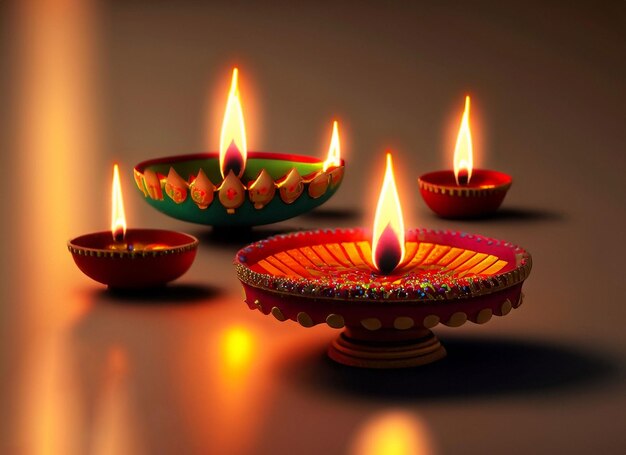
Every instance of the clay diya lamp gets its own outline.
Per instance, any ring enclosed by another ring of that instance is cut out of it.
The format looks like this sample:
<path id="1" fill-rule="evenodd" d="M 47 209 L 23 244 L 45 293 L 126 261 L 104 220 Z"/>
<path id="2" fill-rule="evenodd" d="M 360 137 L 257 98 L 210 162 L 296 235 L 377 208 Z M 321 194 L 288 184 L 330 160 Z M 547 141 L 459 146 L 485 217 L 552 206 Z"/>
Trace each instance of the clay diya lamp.
<path id="1" fill-rule="evenodd" d="M 344 162 L 340 157 L 340 147 L 337 122 L 333 122 L 333 130 L 327 158 L 323 160 L 303 155 L 247 151 L 244 117 L 237 85 L 238 71 L 235 67 L 225 111 L 220 140 L 219 152 L 213 152 L 148 160 L 137 165 L 134 170 L 135 182 L 149 204 L 158 210 L 172 217 L 186 221 L 219 227 L 230 226 L 252 226 L 274 223 L 305 213 L 327 201 L 340 186 L 344 173 Z"/>
<path id="2" fill-rule="evenodd" d="M 235 259 L 237 275 L 242 284 L 247 305 L 281 321 L 293 320 L 305 328 L 323 324 L 343 331 L 331 344 L 327 353 L 334 361 L 351 366 L 373 368 L 394 368 L 418 366 L 443 358 L 447 353 L 431 329 L 440 323 L 452 327 L 458 327 L 468 322 L 484 324 L 494 316 L 503 316 L 522 304 L 522 286 L 531 269 L 531 256 L 527 251 L 510 243 L 478 235 L 425 229 L 404 230 L 399 200 L 389 165 L 371 233 L 363 229 L 329 229 L 280 235 L 249 245 L 238 252 Z"/>
<path id="3" fill-rule="evenodd" d="M 473 169 L 473 155 L 471 134 L 469 122 L 470 99 L 467 95 L 464 114 L 462 118 L 454 154 L 454 170 L 445 170 L 427 173 L 418 178 L 418 183 L 421 195 L 428 206 L 438 215 L 445 218 L 468 218 L 484 216 L 495 212 L 503 201 L 512 183 L 512 178 L 507 174 L 491 170 Z"/>
<path id="4" fill-rule="evenodd" d="M 82 272 L 94 280 L 115 289 L 145 288 L 163 285 L 183 275 L 190 267 L 194 260 L 197 251 L 198 241 L 195 237 L 179 232 L 151 229 L 126 229 L 126 223 L 118 168 L 115 164 L 113 182 L 112 222 L 111 231 L 91 233 L 74 238 L 68 242 L 68 248 L 76 264 Z"/>

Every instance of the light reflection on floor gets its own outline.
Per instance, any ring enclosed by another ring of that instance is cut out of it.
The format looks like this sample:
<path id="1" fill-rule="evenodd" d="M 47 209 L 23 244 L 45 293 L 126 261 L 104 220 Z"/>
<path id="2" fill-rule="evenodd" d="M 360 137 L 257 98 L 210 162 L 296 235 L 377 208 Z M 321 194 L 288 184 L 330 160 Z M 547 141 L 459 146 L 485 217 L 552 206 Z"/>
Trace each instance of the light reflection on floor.
<path id="1" fill-rule="evenodd" d="M 11 69 L 15 78 L 16 148 L 11 154 L 13 172 L 4 177 L 13 180 L 11 187 L 20 190 L 9 200 L 12 208 L 12 244 L 23 248 L 11 248 L 10 289 L 10 305 L 7 310 L 11 323 L 11 341 L 20 352 L 11 370 L 9 408 L 15 410 L 7 424 L 16 453 L 73 453 L 80 444 L 75 434 L 76 399 L 68 400 L 65 392 L 74 388 L 67 351 L 64 347 L 66 330 L 85 310 L 88 303 L 76 296 L 70 297 L 73 280 L 72 265 L 61 253 L 71 232 L 87 225 L 95 218 L 89 211 L 94 202 L 84 190 L 91 173 L 83 164 L 99 160 L 96 145 L 93 62 L 97 57 L 95 50 L 94 3 L 76 0 L 56 1 L 17 1 L 9 11 L 14 38 L 11 42 L 13 60 Z"/>
<path id="2" fill-rule="evenodd" d="M 368 418 L 357 431 L 350 446 L 350 455 L 430 455 L 435 453 L 429 431 L 425 423 L 414 413 L 398 409 L 390 409 L 378 412 Z"/>

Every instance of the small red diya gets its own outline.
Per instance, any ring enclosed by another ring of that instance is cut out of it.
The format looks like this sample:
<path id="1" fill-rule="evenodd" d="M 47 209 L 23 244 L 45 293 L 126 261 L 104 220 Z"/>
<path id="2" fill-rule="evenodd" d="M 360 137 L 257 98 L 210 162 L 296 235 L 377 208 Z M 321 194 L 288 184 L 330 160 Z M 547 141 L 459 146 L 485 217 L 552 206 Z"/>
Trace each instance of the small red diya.
<path id="1" fill-rule="evenodd" d="M 448 231 L 418 229 L 406 231 L 406 254 L 404 260 L 390 275 L 378 274 L 371 260 L 371 235 L 360 228 L 301 232 L 276 236 L 250 245 L 239 251 L 235 260 L 238 277 L 242 283 L 247 305 L 267 315 L 272 314 L 278 321 L 293 320 L 306 328 L 325 322 L 330 327 L 344 330 L 330 346 L 328 353 L 333 360 L 351 366 L 374 368 L 392 368 L 422 365 L 441 359 L 446 355 L 445 349 L 430 329 L 439 323 L 456 328 L 468 321 L 478 324 L 487 323 L 493 315 L 503 316 L 522 304 L 522 285 L 531 270 L 531 256 L 525 250 L 509 243 L 481 236 Z"/>
<path id="2" fill-rule="evenodd" d="M 446 170 L 433 172 L 422 175 L 418 180 L 420 192 L 427 205 L 438 215 L 445 218 L 467 218 L 483 216 L 495 212 L 503 201 L 512 183 L 512 178 L 507 174 L 491 170 L 473 169 L 471 182 L 462 186 L 457 184 L 453 171 Z"/>
<path id="3" fill-rule="evenodd" d="M 135 182 L 149 204 L 158 210 L 172 217 L 186 221 L 219 227 L 230 226 L 254 226 L 278 222 L 307 212 L 327 201 L 338 189 L 343 178 L 345 163 L 340 157 L 340 148 L 337 121 L 333 125 L 333 131 L 327 159 L 323 160 L 307 156 L 264 152 L 249 152 L 247 148 L 244 119 L 237 86 L 238 69 L 234 68 L 233 75 L 221 132 L 219 152 L 161 158 L 140 163 L 134 169 Z"/>
<path id="4" fill-rule="evenodd" d="M 113 288 L 141 288 L 158 286 L 179 278 L 190 268 L 196 256 L 198 240 L 192 236 L 174 231 L 146 229 L 128 229 L 123 242 L 113 242 L 110 231 L 86 234 L 68 241 L 68 248 L 80 270 L 94 280 Z"/>
<path id="5" fill-rule="evenodd" d="M 371 234 L 361 229 L 320 230 L 281 235 L 255 243 L 239 251 L 235 259 L 236 268 L 249 306 L 282 321 L 290 319 L 307 328 L 323 322 L 332 328 L 346 328 L 329 348 L 329 356 L 338 362 L 356 367 L 389 368 L 416 366 L 432 362 L 445 356 L 445 350 L 430 329 L 440 322 L 451 327 L 457 327 L 469 320 L 479 324 L 489 321 L 493 315 L 502 316 L 522 303 L 522 284 L 531 270 L 531 257 L 526 251 L 509 243 L 481 236 L 456 232 L 421 229 L 405 231 L 401 208 L 392 170 L 391 157 L 388 153 L 386 171 Z"/>
<path id="6" fill-rule="evenodd" d="M 454 170 L 437 171 L 425 174 L 418 178 L 418 183 L 421 195 L 428 206 L 438 215 L 445 218 L 469 218 L 487 215 L 496 211 L 503 201 L 512 183 L 512 178 L 505 173 L 489 170 L 473 169 L 473 155 L 471 134 L 469 124 L 470 99 L 467 95 L 464 112 L 456 144 L 454 156 Z"/>
<path id="7" fill-rule="evenodd" d="M 126 224 L 118 166 L 114 165 L 112 200 L 112 226 L 111 231 L 86 234 L 68 241 L 68 249 L 80 270 L 92 279 L 113 288 L 142 288 L 162 285 L 183 275 L 190 267 L 194 260 L 199 242 L 195 237 L 179 232 L 150 229 L 126 229 Z"/>

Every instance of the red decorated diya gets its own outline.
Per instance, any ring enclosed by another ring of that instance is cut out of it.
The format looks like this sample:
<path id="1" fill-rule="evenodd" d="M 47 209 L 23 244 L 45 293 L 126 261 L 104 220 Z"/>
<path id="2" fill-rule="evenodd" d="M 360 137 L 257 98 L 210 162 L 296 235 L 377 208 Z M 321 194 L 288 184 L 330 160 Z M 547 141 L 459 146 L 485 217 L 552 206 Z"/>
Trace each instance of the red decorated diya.
<path id="1" fill-rule="evenodd" d="M 94 280 L 113 288 L 142 288 L 158 286 L 179 278 L 190 268 L 196 256 L 198 240 L 190 235 L 173 231 L 150 229 L 127 229 L 123 243 L 112 241 L 110 231 L 87 234 L 68 241 L 68 248 L 80 270 Z"/>
<path id="2" fill-rule="evenodd" d="M 446 170 L 433 172 L 422 175 L 418 180 L 420 192 L 427 205 L 438 215 L 445 218 L 467 218 L 483 216 L 495 212 L 501 205 L 512 182 L 512 178 L 507 174 L 491 170 L 474 169 L 472 173 L 472 179 L 470 183 L 463 185 L 458 185 L 453 171 Z"/>
<path id="3" fill-rule="evenodd" d="M 437 171 L 425 174 L 418 178 L 418 183 L 421 195 L 428 206 L 438 215 L 445 218 L 467 218 L 483 216 L 495 212 L 503 201 L 512 183 L 512 178 L 504 173 L 490 170 L 478 169 L 473 169 L 473 155 L 471 134 L 469 124 L 470 99 L 467 95 L 464 112 L 456 144 L 454 156 L 454 170 Z"/>
<path id="4" fill-rule="evenodd" d="M 440 323 L 456 328 L 468 321 L 483 325 L 494 316 L 504 316 L 522 303 L 522 285 L 531 270 L 531 255 L 523 249 L 504 241 L 465 233 L 422 229 L 404 230 L 399 201 L 388 156 L 388 167 L 376 214 L 373 232 L 357 229 L 318 230 L 280 235 L 250 245 L 239 251 L 235 259 L 235 265 L 249 307 L 274 316 L 278 321 L 292 320 L 307 328 L 324 322 L 331 327 L 344 330 L 328 349 L 329 356 L 337 362 L 357 367 L 386 368 L 410 367 L 429 363 L 445 357 L 446 351 L 430 329 Z"/>
<path id="5" fill-rule="evenodd" d="M 531 256 L 524 250 L 509 243 L 481 236 L 448 231 L 418 229 L 406 231 L 406 255 L 402 264 L 389 275 L 378 274 L 371 261 L 371 234 L 361 229 L 338 229 L 301 232 L 277 236 L 253 244 L 239 251 L 235 261 L 238 276 L 243 285 L 246 302 L 250 308 L 272 315 L 281 322 L 290 319 L 307 328 L 322 323 L 344 330 L 329 348 L 329 356 L 338 362 L 352 366 L 376 368 L 410 367 L 429 363 L 446 356 L 445 350 L 430 329 L 440 323 L 456 328 L 469 320 L 479 325 L 488 322 L 493 315 L 504 316 L 522 304 L 522 285 L 531 270 Z"/>
<path id="6" fill-rule="evenodd" d="M 126 225 L 118 166 L 115 164 L 113 182 L 112 224 L 111 231 L 92 233 L 76 237 L 68 242 L 68 248 L 80 270 L 94 280 L 113 288 L 144 288 L 162 285 L 181 276 L 189 269 L 195 258 L 199 241 L 195 237 L 179 232 L 151 229 L 126 229 Z"/>

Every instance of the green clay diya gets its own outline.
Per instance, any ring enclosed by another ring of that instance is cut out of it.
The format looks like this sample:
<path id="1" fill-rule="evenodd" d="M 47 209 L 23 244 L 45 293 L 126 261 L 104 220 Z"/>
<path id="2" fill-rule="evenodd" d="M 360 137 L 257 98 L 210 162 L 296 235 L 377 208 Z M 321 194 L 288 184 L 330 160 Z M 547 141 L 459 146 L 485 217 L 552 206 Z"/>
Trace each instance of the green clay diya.
<path id="1" fill-rule="evenodd" d="M 176 219 L 213 226 L 251 226 L 275 223 L 307 212 L 327 201 L 337 190 L 343 179 L 345 164 L 341 158 L 337 122 L 333 123 L 333 132 L 326 160 L 300 155 L 265 152 L 248 152 L 247 148 L 243 115 L 237 85 L 237 70 L 235 67 L 223 122 L 220 141 L 220 151 L 148 160 L 135 166 L 134 173 L 135 182 L 149 204 L 158 210 Z"/>

